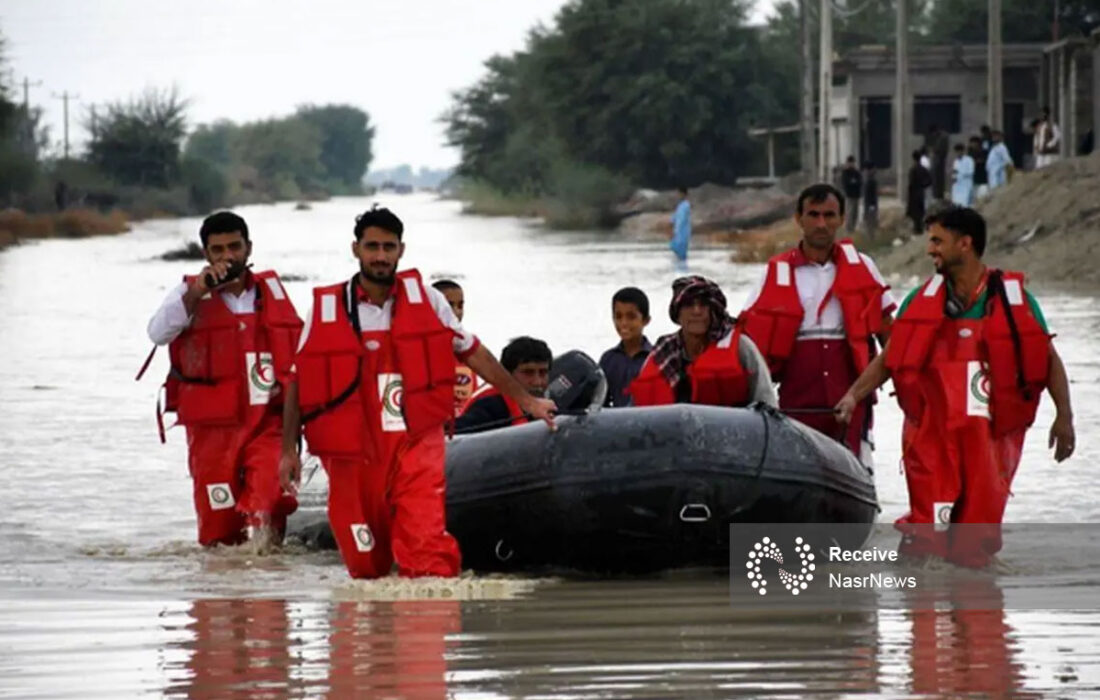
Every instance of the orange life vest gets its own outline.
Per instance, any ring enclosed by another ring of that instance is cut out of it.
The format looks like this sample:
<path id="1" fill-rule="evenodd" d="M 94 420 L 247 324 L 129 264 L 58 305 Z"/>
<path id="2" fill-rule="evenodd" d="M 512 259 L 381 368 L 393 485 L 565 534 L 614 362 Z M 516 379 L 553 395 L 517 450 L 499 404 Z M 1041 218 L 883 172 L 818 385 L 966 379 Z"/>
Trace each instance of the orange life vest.
<path id="1" fill-rule="evenodd" d="M 256 288 L 256 313 L 236 315 L 226 306 L 219 293 L 209 293 L 199 300 L 190 325 L 169 345 L 170 370 L 165 382 L 165 411 L 177 413 L 177 423 L 187 426 L 236 426 L 248 421 L 253 413 L 266 411 L 269 401 L 290 378 L 290 369 L 302 324 L 275 271 L 250 272 Z M 165 441 L 162 412 L 158 402 L 157 418 L 161 441 Z M 137 378 L 141 378 L 152 357 L 151 353 Z M 195 276 L 186 276 L 183 281 L 189 285 L 195 281 Z"/>
<path id="2" fill-rule="evenodd" d="M 781 374 L 785 361 L 791 356 L 805 313 L 818 313 L 819 309 L 804 309 L 797 288 L 794 271 L 796 262 L 803 254 L 797 248 L 775 256 L 769 260 L 763 287 L 757 301 L 738 317 L 743 329 L 752 339 L 766 359 L 773 376 Z M 835 295 L 841 306 L 847 343 L 858 375 L 870 363 L 872 336 L 882 331 L 882 297 L 887 287 L 877 281 L 850 239 L 843 239 L 834 246 L 832 257 L 837 269 L 833 286 L 823 303 Z"/>
<path id="3" fill-rule="evenodd" d="M 500 396 L 503 400 L 508 410 L 510 416 L 513 420 L 507 425 L 519 425 L 529 422 L 529 418 L 521 409 L 516 401 L 509 396 L 500 392 L 498 388 L 491 384 L 486 383 L 471 396 L 465 403 L 459 415 L 465 414 L 473 404 L 484 398 L 488 398 L 494 396 Z"/>
<path id="4" fill-rule="evenodd" d="M 970 382 L 973 386 L 962 386 L 967 382 L 958 382 L 948 403 L 975 409 L 974 401 L 987 403 L 994 436 L 1001 437 L 1028 427 L 1033 424 L 1042 390 L 1047 386 L 1050 352 L 1050 338 L 1033 314 L 1025 296 L 1022 273 L 991 270 L 989 274 L 988 315 L 979 321 L 948 321 L 945 314 L 946 287 L 942 275 L 933 276 L 923 285 L 895 324 L 886 358 L 886 366 L 891 370 L 900 406 L 910 420 L 919 420 L 926 405 L 922 392 L 923 373 L 934 363 L 952 358 L 980 363 L 983 376 Z M 934 357 L 933 348 L 937 343 L 948 348 Z"/>
<path id="5" fill-rule="evenodd" d="M 686 369 L 687 379 L 691 385 L 691 403 L 733 407 L 747 405 L 749 400 L 748 375 L 741 363 L 738 350 L 741 331 L 736 329 L 717 342 L 709 345 Z M 651 354 L 638 374 L 627 390 L 634 397 L 634 406 L 668 405 L 676 402 L 675 390 L 660 370 Z"/>
<path id="6" fill-rule="evenodd" d="M 454 332 L 438 319 L 417 270 L 407 270 L 396 275 L 391 329 L 379 333 L 359 330 L 355 278 L 348 283 L 316 288 L 309 334 L 296 359 L 305 434 L 311 451 L 321 457 L 347 457 L 373 454 L 383 443 L 381 432 L 402 432 L 413 439 L 453 418 L 455 377 Z"/>

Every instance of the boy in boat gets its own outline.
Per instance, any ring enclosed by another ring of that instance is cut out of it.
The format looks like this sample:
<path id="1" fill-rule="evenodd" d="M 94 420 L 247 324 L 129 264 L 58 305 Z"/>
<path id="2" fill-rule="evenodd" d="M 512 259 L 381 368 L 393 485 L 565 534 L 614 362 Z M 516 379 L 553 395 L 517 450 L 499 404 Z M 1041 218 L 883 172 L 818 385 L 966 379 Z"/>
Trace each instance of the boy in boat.
<path id="1" fill-rule="evenodd" d="M 511 340 L 502 352 L 500 360 L 502 365 L 529 394 L 535 397 L 544 398 L 548 387 L 552 353 L 544 341 L 525 336 Z M 491 386 L 485 386 L 468 401 L 462 413 L 456 420 L 456 432 L 469 433 L 521 424 L 529 421 L 529 416 L 523 411 L 518 402 Z"/>
<path id="2" fill-rule="evenodd" d="M 464 363 L 456 360 L 455 397 L 455 416 L 460 415 L 466 403 L 478 388 L 477 374 Z M 443 294 L 457 319 L 461 323 L 464 317 L 464 293 L 462 287 L 451 279 L 443 279 L 432 283 L 432 287 L 438 290 Z"/>
<path id="3" fill-rule="evenodd" d="M 643 331 L 650 321 L 648 296 L 641 290 L 634 287 L 626 287 L 617 291 L 612 297 L 612 310 L 613 322 L 621 342 L 601 355 L 599 364 L 608 382 L 608 389 L 605 406 L 623 407 L 632 405 L 632 399 L 627 390 L 630 384 L 638 374 L 653 347 Z"/>

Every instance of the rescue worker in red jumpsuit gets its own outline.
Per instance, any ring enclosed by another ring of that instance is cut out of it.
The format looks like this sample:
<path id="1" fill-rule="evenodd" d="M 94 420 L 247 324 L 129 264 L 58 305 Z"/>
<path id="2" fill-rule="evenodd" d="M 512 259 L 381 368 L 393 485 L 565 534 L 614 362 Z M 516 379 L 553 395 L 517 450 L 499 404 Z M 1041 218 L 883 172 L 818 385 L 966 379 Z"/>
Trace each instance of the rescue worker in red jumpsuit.
<path id="1" fill-rule="evenodd" d="M 148 335 L 157 346 L 169 344 L 171 367 L 165 386 L 167 410 L 176 412 L 178 423 L 186 427 L 189 469 L 193 480 L 199 542 L 205 546 L 240 543 L 246 539 L 248 527 L 280 540 L 287 516 L 298 507 L 295 497 L 283 493 L 279 480 L 283 399 L 302 323 L 275 272 L 252 272 L 247 266 L 252 247 L 246 222 L 232 212 L 218 212 L 204 219 L 199 233 L 208 265 L 173 289 L 148 324 Z"/>
<path id="2" fill-rule="evenodd" d="M 554 402 L 529 395 L 474 336 L 463 329 L 441 292 L 424 285 L 417 270 L 397 271 L 404 250 L 402 221 L 388 209 L 376 207 L 357 217 L 351 251 L 360 268 L 350 281 L 313 289 L 313 305 L 295 362 L 296 379 L 289 388 L 288 404 L 302 411 L 287 410 L 279 475 L 285 487 L 292 490 L 299 481 L 301 465 L 297 449 L 300 421 L 311 452 L 319 456 L 329 478 L 328 516 L 340 553 L 352 578 L 372 578 L 388 575 L 395 560 L 401 576 L 456 576 L 460 569 L 460 553 L 445 524 L 444 423 L 453 417 L 456 357 L 520 404 L 525 412 L 553 426 Z"/>
<path id="3" fill-rule="evenodd" d="M 751 339 L 742 333 L 728 313 L 724 294 L 715 282 L 699 276 L 688 276 L 673 281 L 669 315 L 681 330 L 660 337 L 628 390 L 635 407 L 687 403 L 734 407 L 741 407 L 753 402 L 760 402 L 774 407 L 777 402 L 766 363 Z"/>
<path id="4" fill-rule="evenodd" d="M 871 466 L 871 436 L 873 395 L 859 405 L 847 428 L 837 423 L 832 408 L 874 357 L 876 337 L 883 344 L 889 331 L 894 302 L 872 258 L 857 250 L 851 240 L 835 240 L 845 217 L 845 197 L 830 184 L 814 184 L 800 192 L 794 219 L 804 234 L 801 242 L 794 248 L 771 258 L 762 279 L 750 294 L 738 321 L 746 334 L 751 337 L 768 362 L 774 380 L 779 384 L 779 404 L 791 417 L 827 435 L 840 439 L 864 463 Z"/>
<path id="5" fill-rule="evenodd" d="M 891 376 L 905 417 L 901 441 L 911 511 L 897 522 L 906 536 L 902 547 L 910 555 L 942 557 L 962 566 L 983 567 L 1000 548 L 1000 526 L 1028 427 L 1033 423 L 1042 390 L 1047 388 L 1057 410 L 1048 438 L 1058 463 L 1072 455 L 1075 441 L 1068 378 L 1036 300 L 1025 290 L 1023 274 L 989 268 L 980 261 L 986 244 L 986 225 L 980 214 L 970 208 L 952 207 L 928 216 L 928 252 L 935 264 L 936 274 L 911 293 L 903 304 L 884 353 L 873 361 L 836 406 L 840 420 L 849 420 L 858 402 Z M 987 525 L 952 528 L 952 524 Z"/>

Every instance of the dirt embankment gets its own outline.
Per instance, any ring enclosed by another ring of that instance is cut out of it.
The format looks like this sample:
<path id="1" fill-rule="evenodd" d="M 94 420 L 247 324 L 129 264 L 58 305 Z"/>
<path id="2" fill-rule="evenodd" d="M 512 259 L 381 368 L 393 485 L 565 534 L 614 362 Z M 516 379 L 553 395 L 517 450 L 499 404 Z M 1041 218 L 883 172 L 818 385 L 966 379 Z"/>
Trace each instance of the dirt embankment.
<path id="1" fill-rule="evenodd" d="M 1013 181 L 977 206 L 988 222 L 987 249 L 983 257 L 987 264 L 1006 269 L 1024 271 L 1031 283 L 1044 287 L 1090 293 L 1100 291 L 1100 151 L 1087 156 L 1060 161 L 1039 171 L 1017 174 Z M 931 269 L 923 239 L 904 236 L 900 244 L 875 251 L 875 260 L 883 273 L 907 281 L 929 275 Z"/>
<path id="2" fill-rule="evenodd" d="M 788 215 L 793 209 L 795 198 L 790 187 L 781 184 L 764 188 L 732 188 L 708 184 L 689 190 L 693 237 L 714 235 L 721 238 L 754 227 L 766 226 Z M 642 237 L 661 234 L 668 231 L 670 218 L 679 201 L 678 193 L 671 191 L 638 190 L 632 198 L 616 207 L 615 214 L 623 218 L 619 228 L 624 234 Z"/>

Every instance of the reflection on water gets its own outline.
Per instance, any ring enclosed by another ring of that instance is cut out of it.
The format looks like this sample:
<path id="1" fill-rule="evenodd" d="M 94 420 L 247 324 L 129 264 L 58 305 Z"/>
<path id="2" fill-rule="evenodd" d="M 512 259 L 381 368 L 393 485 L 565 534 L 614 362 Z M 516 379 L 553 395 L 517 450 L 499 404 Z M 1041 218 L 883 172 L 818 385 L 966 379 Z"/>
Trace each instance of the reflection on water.
<path id="1" fill-rule="evenodd" d="M 1081 695 L 1100 691 L 1099 614 L 950 609 L 951 601 L 996 600 L 1003 594 L 993 581 L 949 589 L 939 608 L 834 614 L 732 608 L 725 576 L 701 572 L 611 581 L 466 577 L 456 582 L 348 582 L 337 555 L 289 549 L 266 557 L 244 547 L 203 551 L 196 547 L 182 437 L 172 430 L 167 447 L 158 444 L 152 418 L 154 382 L 137 385 L 131 379 L 148 349 L 143 325 L 170 285 L 195 264 L 153 262 L 155 256 L 195 236 L 196 219 L 147 223 L 125 237 L 44 242 L 0 252 L 0 442 L 7 476 L 0 503 L 0 696 L 119 698 L 147 693 L 181 697 L 572 697 L 869 694 Z M 652 296 L 651 338 L 672 329 L 664 313 L 670 280 L 681 274 L 663 241 L 637 242 L 602 233 L 546 233 L 514 220 L 459 217 L 457 204 L 412 197 L 388 203 L 407 220 L 408 263 L 432 275 L 459 277 L 466 289 L 468 324 L 494 350 L 521 332 L 545 337 L 556 352 L 575 346 L 595 355 L 615 341 L 608 300 L 618 287 L 636 284 Z M 1073 380 L 1079 443 L 1074 461 L 1055 468 L 1042 439 L 1053 415 L 1045 400 L 1007 514 L 1015 521 L 1100 522 L 1091 466 L 1100 456 L 1093 434 L 1100 425 L 1100 371 L 1091 342 L 1100 326 L 1100 308 L 1089 298 L 1040 296 Z M 298 213 L 288 205 L 244 208 L 255 239 L 256 265 L 302 276 L 286 288 L 303 311 L 312 286 L 350 275 L 347 247 L 352 217 L 370 202 L 338 199 Z M 904 482 L 897 470 L 899 412 L 885 399 L 878 416 L 877 484 L 886 521 L 904 511 Z M 717 279 L 737 307 L 762 268 L 729 264 L 727 250 L 694 245 L 688 270 Z M 162 355 L 149 376 L 165 371 Z"/>

